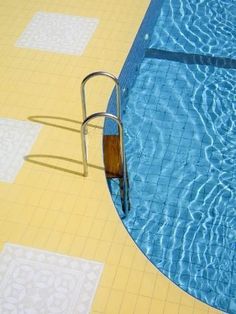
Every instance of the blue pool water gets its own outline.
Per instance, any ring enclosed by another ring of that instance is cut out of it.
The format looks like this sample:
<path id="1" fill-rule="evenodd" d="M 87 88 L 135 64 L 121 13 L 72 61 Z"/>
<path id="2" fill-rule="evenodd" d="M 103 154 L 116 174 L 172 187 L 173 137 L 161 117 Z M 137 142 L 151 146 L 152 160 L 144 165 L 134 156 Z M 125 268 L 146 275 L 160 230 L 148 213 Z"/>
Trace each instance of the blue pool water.
<path id="1" fill-rule="evenodd" d="M 136 80 L 129 94 L 123 119 L 125 130 L 125 143 L 130 185 L 130 196 L 131 210 L 127 217 L 123 217 L 123 222 L 133 239 L 153 264 L 181 288 L 203 301 L 228 313 L 236 313 L 236 112 L 235 91 L 236 69 L 236 49 L 235 34 L 236 2 L 227 0 L 215 1 L 165 0 L 153 33 L 150 46 L 142 63 Z M 111 185 L 112 194 L 119 213 L 120 209 L 117 184 L 114 180 Z"/>
<path id="2" fill-rule="evenodd" d="M 216 56 L 236 58 L 236 4 L 235 0 L 164 0 L 160 16 L 159 17 L 155 26 L 150 47 L 155 47 L 162 48 L 173 51 L 184 51 L 189 53 L 208 54 Z"/>

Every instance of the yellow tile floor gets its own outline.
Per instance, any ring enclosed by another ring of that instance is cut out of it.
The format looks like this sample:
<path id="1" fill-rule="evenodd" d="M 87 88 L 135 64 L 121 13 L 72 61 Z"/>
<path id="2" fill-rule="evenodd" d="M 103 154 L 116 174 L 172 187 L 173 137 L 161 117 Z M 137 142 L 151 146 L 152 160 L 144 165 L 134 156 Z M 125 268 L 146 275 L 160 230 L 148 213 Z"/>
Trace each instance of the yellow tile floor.
<path id="1" fill-rule="evenodd" d="M 96 121 L 89 129 L 89 175 L 86 179 L 82 175 L 80 129 L 82 119 L 80 95 L 80 83 L 84 76 L 95 70 L 106 70 L 118 75 L 123 65 L 142 19 L 149 4 L 147 0 L 0 0 L 0 117 L 42 122 L 43 128 L 28 158 L 13 184 L 0 183 L 0 237 L 1 249 L 5 242 L 12 242 L 103 262 L 105 266 L 92 308 L 92 313 L 155 314 L 201 314 L 218 312 L 189 296 L 174 285 L 154 268 L 133 243 L 120 221 L 112 202 L 102 168 L 101 131 L 101 121 Z M 99 26 L 82 56 L 72 56 L 14 47 L 16 41 L 36 11 L 52 12 L 91 17 L 97 17 L 100 21 Z M 105 110 L 112 87 L 111 83 L 102 77 L 88 84 L 87 90 L 88 98 L 88 113 Z"/>

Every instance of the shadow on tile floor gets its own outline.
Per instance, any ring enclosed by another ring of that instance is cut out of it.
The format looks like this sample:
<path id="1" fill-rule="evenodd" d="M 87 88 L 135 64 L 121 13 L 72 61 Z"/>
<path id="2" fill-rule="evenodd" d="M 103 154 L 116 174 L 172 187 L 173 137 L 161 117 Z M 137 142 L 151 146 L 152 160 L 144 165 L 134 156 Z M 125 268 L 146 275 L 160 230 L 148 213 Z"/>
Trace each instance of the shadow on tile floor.
<path id="1" fill-rule="evenodd" d="M 35 116 L 32 116 L 28 117 L 28 120 L 45 125 L 59 128 L 75 132 L 80 132 L 80 127 L 82 124 L 82 122 L 80 121 L 75 120 L 67 118 L 54 116 L 44 116 L 39 115 Z M 104 129 L 101 126 L 92 124 L 88 124 L 88 126 L 98 129 Z M 75 127 L 69 126 L 65 124 L 74 124 Z"/>
<path id="2" fill-rule="evenodd" d="M 59 165 L 65 162 L 66 162 L 77 167 L 79 165 L 83 165 L 83 163 L 82 162 L 77 160 L 59 156 L 51 155 L 35 154 L 31 154 L 33 155 L 28 155 L 24 157 L 25 161 L 42 166 L 53 169 L 77 175 L 83 176 L 83 173 L 78 171 L 73 170 Z M 104 170 L 104 168 L 93 164 L 88 163 L 88 166 L 99 170 Z"/>

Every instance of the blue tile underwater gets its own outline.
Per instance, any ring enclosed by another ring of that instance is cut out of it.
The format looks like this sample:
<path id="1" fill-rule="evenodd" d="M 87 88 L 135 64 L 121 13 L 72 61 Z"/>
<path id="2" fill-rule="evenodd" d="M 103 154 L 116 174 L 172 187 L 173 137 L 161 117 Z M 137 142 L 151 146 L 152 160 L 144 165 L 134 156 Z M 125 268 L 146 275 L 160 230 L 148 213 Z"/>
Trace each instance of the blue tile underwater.
<path id="1" fill-rule="evenodd" d="M 192 64 L 205 65 L 219 67 L 223 68 L 236 69 L 236 60 L 234 59 L 219 57 L 215 57 L 210 55 L 206 55 L 194 54 L 183 52 L 168 51 L 159 49 L 158 49 L 151 48 L 146 50 L 145 55 L 146 58 L 154 58 L 162 60 L 162 59 L 172 61 L 181 62 L 187 64 Z M 174 76 L 169 76 L 169 78 L 174 78 Z M 168 80 L 168 76 L 166 76 L 167 81 Z"/>
<path id="2" fill-rule="evenodd" d="M 123 117 L 125 132 L 125 142 L 130 185 L 131 210 L 127 217 L 121 216 L 128 231 L 141 249 L 156 267 L 182 288 L 194 296 L 209 304 L 232 314 L 236 313 L 235 304 L 236 292 L 235 285 L 236 279 L 235 240 L 236 220 L 235 216 L 236 200 L 235 158 L 236 154 L 235 123 L 234 91 L 236 72 L 234 24 L 233 12 L 236 12 L 236 8 L 231 1 L 211 2 L 203 1 L 199 3 L 188 0 L 168 0 L 163 2 L 149 45 L 145 44 L 142 48 L 147 55 L 141 63 L 132 88 L 129 82 L 129 91 L 124 99 L 126 108 Z M 111 186 L 112 195 L 119 213 L 119 194 L 117 182 L 112 181 Z"/>
<path id="3" fill-rule="evenodd" d="M 126 129 L 125 134 L 130 186 L 131 211 L 127 217 L 122 220 L 133 238 L 150 260 L 165 274 L 173 280 L 181 287 L 198 298 L 223 310 L 227 311 L 231 300 L 235 294 L 231 287 L 232 283 L 230 279 L 234 273 L 235 243 L 232 232 L 236 227 L 236 220 L 232 219 L 234 215 L 235 201 L 235 187 L 232 183 L 235 171 L 234 159 L 235 148 L 229 143 L 234 141 L 234 133 L 227 126 L 223 132 L 221 120 L 226 114 L 220 106 L 221 100 L 224 96 L 219 87 L 217 96 L 211 93 L 209 98 L 204 97 L 206 80 L 208 89 L 214 89 L 216 85 L 221 86 L 225 77 L 232 84 L 234 69 L 215 68 L 210 77 L 205 75 L 205 81 L 199 81 L 193 73 L 200 71 L 198 65 L 190 66 L 181 62 L 172 69 L 182 83 L 177 87 L 186 85 L 185 81 L 195 91 L 191 97 L 201 90 L 201 97 L 198 93 L 195 103 L 194 98 L 189 102 L 190 93 L 185 89 L 180 93 L 173 90 L 172 86 L 165 85 L 165 94 L 172 94 L 172 98 L 149 97 L 150 90 L 143 89 L 142 81 L 146 81 L 146 75 L 154 75 L 154 79 L 160 76 L 159 65 L 173 61 L 145 59 L 142 65 L 136 83 L 130 92 L 126 108 L 126 113 L 123 118 Z M 137 105 L 137 100 L 141 89 L 143 100 L 142 107 Z M 233 108 L 224 102 L 227 113 L 233 115 Z M 160 95 L 161 86 L 155 86 L 152 90 L 154 96 L 156 89 Z M 113 194 L 117 194 L 116 187 L 112 186 Z M 211 103 L 211 109 L 207 106 L 207 102 Z M 207 73 L 209 66 L 204 66 Z M 231 125 L 231 117 L 227 124 Z M 227 133 L 228 141 L 224 140 Z M 218 126 L 213 123 L 219 121 Z M 151 74 L 147 72 L 152 68 Z"/>

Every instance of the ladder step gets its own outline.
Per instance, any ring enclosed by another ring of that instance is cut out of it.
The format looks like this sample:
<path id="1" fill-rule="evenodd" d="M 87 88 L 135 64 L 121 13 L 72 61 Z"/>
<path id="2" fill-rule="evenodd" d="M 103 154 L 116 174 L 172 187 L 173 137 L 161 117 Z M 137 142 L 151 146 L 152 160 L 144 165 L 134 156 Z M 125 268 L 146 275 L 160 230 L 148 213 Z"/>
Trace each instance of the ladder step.
<path id="1" fill-rule="evenodd" d="M 121 154 L 120 139 L 119 135 L 104 135 L 103 138 L 104 157 L 104 161 L 106 177 L 110 179 L 113 178 L 122 178 L 123 176 L 123 167 L 121 158 Z"/>

